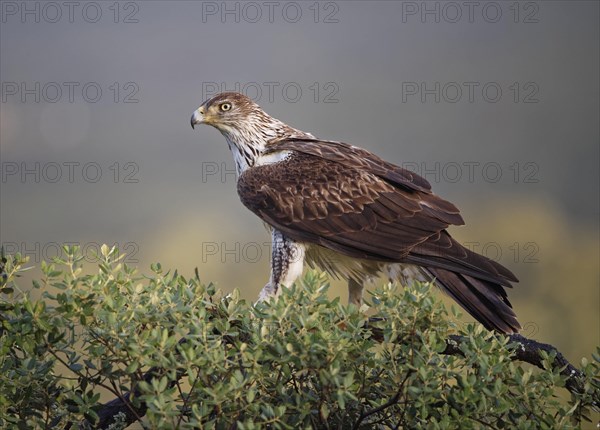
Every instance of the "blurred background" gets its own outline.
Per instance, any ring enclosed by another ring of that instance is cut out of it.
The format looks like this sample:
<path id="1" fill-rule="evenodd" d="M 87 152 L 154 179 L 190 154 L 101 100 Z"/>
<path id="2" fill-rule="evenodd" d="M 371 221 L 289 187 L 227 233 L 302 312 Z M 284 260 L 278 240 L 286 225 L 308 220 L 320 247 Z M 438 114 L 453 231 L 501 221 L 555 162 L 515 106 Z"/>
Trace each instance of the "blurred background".
<path id="1" fill-rule="evenodd" d="M 460 207 L 467 225 L 450 231 L 467 246 L 508 266 L 521 280 L 509 294 L 528 336 L 554 344 L 575 364 L 600 344 L 599 237 L 599 3 L 586 1 L 520 2 L 188 2 L 2 2 L 0 39 L 1 111 L 0 239 L 6 252 L 27 254 L 34 269 L 20 283 L 26 289 L 38 274 L 40 262 L 60 254 L 60 243 L 80 244 L 92 269 L 95 254 L 103 243 L 115 245 L 128 254 L 125 261 L 148 273 L 151 261 L 191 277 L 196 266 L 203 281 L 213 281 L 226 292 L 238 287 L 246 298 L 253 301 L 269 277 L 269 236 L 259 220 L 241 205 L 237 196 L 233 161 L 222 136 L 211 127 L 190 128 L 190 115 L 203 101 L 220 91 L 240 91 L 255 99 L 268 112 L 295 127 L 325 138 L 353 143 L 427 177 L 436 192 Z M 346 296 L 346 287 L 337 281 L 331 293 Z"/>

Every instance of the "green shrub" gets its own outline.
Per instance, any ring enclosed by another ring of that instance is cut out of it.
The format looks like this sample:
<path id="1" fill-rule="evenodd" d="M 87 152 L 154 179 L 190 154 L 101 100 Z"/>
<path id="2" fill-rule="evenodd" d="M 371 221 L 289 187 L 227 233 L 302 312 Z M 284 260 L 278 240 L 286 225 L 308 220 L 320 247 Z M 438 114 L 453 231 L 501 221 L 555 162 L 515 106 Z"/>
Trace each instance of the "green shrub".
<path id="1" fill-rule="evenodd" d="M 426 283 L 404 288 L 386 284 L 369 298 L 369 319 L 363 311 L 326 297 L 327 281 L 321 274 L 309 273 L 298 286 L 283 291 L 279 298 L 254 306 L 241 298 L 238 291 L 224 296 L 212 285 L 161 270 L 160 264 L 152 265 L 152 276 L 143 276 L 121 262 L 117 250 L 104 247 L 97 273 L 83 274 L 82 258 L 77 249 L 65 248 L 66 259 L 42 265 L 44 276 L 34 287 L 42 292 L 42 299 L 34 300 L 14 282 L 24 262 L 17 255 L 6 260 L 0 288 L 0 428 L 65 428 L 74 424 L 84 427 L 110 426 L 117 429 L 139 417 L 144 428 L 294 429 L 299 428 L 520 428 L 578 428 L 598 391 L 598 355 L 590 362 L 582 360 L 582 391 L 570 395 L 564 388 L 566 379 L 553 365 L 553 354 L 544 356 L 544 371 L 512 360 L 515 346 L 509 338 L 488 332 L 479 325 L 456 326 Z M 112 418 L 103 402 L 114 398 L 112 405 L 130 402 L 130 408 Z M 463 336 L 456 355 L 445 353 L 450 334 Z"/>

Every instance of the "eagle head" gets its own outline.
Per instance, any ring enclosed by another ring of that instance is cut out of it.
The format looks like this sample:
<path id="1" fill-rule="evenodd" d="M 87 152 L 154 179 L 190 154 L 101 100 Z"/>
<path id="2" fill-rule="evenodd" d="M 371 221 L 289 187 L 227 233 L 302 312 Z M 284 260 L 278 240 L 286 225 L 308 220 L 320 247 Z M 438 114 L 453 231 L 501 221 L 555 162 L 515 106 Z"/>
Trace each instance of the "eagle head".
<path id="1" fill-rule="evenodd" d="M 193 129 L 196 124 L 208 124 L 219 130 L 226 139 L 233 153 L 238 175 L 247 168 L 255 165 L 262 154 L 271 143 L 279 139 L 294 137 L 313 137 L 310 134 L 297 130 L 270 116 L 257 104 L 248 97 L 242 94 L 233 92 L 225 92 L 216 95 L 203 103 L 193 114 L 191 118 L 191 125 Z"/>
<path id="2" fill-rule="evenodd" d="M 212 126 L 223 132 L 229 132 L 233 129 L 243 128 L 257 113 L 263 113 L 259 106 L 248 97 L 242 94 L 233 92 L 226 92 L 218 94 L 207 100 L 194 112 L 191 118 L 191 125 L 193 129 L 196 124 L 207 124 Z"/>

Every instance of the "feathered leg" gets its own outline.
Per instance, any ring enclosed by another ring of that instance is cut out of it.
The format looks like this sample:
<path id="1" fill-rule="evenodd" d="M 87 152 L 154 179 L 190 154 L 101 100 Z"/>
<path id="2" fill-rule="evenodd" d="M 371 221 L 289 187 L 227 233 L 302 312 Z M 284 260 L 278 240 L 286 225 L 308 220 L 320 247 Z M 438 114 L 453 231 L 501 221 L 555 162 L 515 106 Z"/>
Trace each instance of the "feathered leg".
<path id="1" fill-rule="evenodd" d="M 272 296 L 276 296 L 280 291 L 281 286 L 289 287 L 302 274 L 305 255 L 305 247 L 301 244 L 293 241 L 285 236 L 277 230 L 273 228 L 272 235 L 271 277 L 269 281 L 261 291 L 259 295 L 259 301 L 263 301 Z"/>
<path id="2" fill-rule="evenodd" d="M 351 277 L 348 281 L 349 296 L 348 300 L 349 304 L 354 304 L 359 307 L 362 305 L 363 292 L 364 288 L 363 284 L 359 282 L 352 278 Z"/>

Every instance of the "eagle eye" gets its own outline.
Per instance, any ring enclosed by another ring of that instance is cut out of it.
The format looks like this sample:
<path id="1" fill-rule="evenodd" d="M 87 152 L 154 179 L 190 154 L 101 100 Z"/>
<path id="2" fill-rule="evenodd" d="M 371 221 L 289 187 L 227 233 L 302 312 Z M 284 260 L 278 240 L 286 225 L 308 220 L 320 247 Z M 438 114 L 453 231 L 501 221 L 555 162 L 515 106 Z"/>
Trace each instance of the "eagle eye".
<path id="1" fill-rule="evenodd" d="M 232 106 L 231 103 L 227 102 L 220 104 L 219 109 L 220 107 L 220 110 L 225 112 L 230 110 Z"/>

